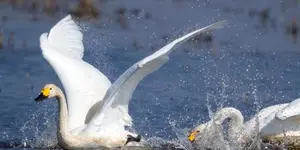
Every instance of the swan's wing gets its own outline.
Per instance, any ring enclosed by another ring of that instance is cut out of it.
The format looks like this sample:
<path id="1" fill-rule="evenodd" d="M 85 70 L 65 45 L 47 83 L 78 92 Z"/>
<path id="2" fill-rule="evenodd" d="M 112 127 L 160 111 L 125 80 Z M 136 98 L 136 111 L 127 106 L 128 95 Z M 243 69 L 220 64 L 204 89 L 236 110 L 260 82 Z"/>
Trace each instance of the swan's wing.
<path id="1" fill-rule="evenodd" d="M 257 128 L 256 124 L 259 128 L 259 131 L 265 126 L 271 122 L 273 119 L 274 121 L 275 114 L 281 110 L 283 108 L 287 106 L 287 104 L 277 104 L 279 105 L 275 105 L 267 107 L 261 110 L 256 114 L 248 121 L 244 124 L 245 129 L 250 130 Z"/>
<path id="2" fill-rule="evenodd" d="M 48 35 L 47 42 L 48 46 L 49 46 L 58 52 L 61 53 L 65 54 L 66 56 L 81 60 L 83 58 L 84 48 L 82 41 L 83 39 L 83 35 L 80 30 L 80 29 L 72 19 L 70 15 L 68 15 L 60 21 L 53 27 L 51 29 Z M 45 36 L 48 34 L 46 33 L 45 33 L 41 36 Z M 41 41 L 42 46 L 44 43 L 42 42 Z M 43 46 L 42 49 L 43 51 Z"/>
<path id="3" fill-rule="evenodd" d="M 83 55 L 84 51 L 84 47 L 82 42 L 83 38 L 83 34 L 81 33 L 80 29 L 72 19 L 70 15 L 68 15 L 60 21 L 51 29 L 49 34 L 44 32 L 40 37 L 40 44 L 44 58 L 48 61 L 58 76 L 63 85 L 67 96 L 67 100 L 69 116 L 69 126 L 71 130 L 82 125 L 84 125 L 87 113 L 92 106 L 94 104 L 100 100 L 102 100 L 107 90 L 111 85 L 111 84 L 107 77 L 100 72 L 95 68 L 89 64 L 82 60 Z"/>
<path id="4" fill-rule="evenodd" d="M 279 111 L 276 115 L 276 118 L 282 120 L 284 120 L 291 117 L 300 115 L 300 98 L 299 98 L 295 100 L 290 103 L 285 107 Z"/>
<path id="5" fill-rule="evenodd" d="M 113 84 L 109 89 L 104 98 L 101 104 L 99 109 L 88 125 L 86 129 L 90 131 L 94 131 L 101 128 L 103 126 L 113 124 L 119 124 L 122 128 L 124 125 L 131 126 L 132 123 L 130 115 L 128 113 L 128 105 L 134 91 L 137 86 L 142 79 L 146 76 L 160 68 L 164 64 L 168 61 L 170 52 L 182 44 L 186 41 L 192 38 L 201 33 L 212 31 L 212 30 L 221 28 L 225 25 L 226 21 L 221 21 L 223 22 L 218 22 L 197 30 L 189 33 L 173 41 L 156 52 L 149 56 L 143 59 L 132 66 L 121 75 Z"/>

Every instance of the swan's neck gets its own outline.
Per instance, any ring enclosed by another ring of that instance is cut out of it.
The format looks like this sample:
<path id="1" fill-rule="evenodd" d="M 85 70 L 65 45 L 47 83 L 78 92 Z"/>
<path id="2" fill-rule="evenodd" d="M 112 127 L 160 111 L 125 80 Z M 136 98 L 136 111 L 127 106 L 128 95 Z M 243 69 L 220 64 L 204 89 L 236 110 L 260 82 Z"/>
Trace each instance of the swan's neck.
<path id="1" fill-rule="evenodd" d="M 59 107 L 59 115 L 58 128 L 57 132 L 58 142 L 61 144 L 68 146 L 71 142 L 72 136 L 69 130 L 68 125 L 68 111 L 65 97 L 61 89 L 57 88 L 57 95 L 56 97 L 58 101 Z"/>
<path id="2" fill-rule="evenodd" d="M 236 137 L 242 129 L 243 125 L 244 118 L 240 111 L 234 108 L 230 107 L 228 108 L 224 108 L 219 111 L 219 113 L 218 111 L 214 117 L 214 120 L 216 123 L 221 125 L 226 119 L 231 119 L 229 124 L 228 133 L 230 137 Z"/>

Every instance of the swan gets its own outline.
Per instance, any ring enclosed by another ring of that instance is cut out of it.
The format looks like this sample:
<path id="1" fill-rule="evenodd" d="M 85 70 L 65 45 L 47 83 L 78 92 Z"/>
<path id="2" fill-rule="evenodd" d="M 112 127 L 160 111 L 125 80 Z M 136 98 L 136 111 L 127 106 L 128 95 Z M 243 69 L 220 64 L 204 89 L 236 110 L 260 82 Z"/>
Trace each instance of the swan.
<path id="1" fill-rule="evenodd" d="M 285 107 L 278 112 L 276 114 L 276 118 L 280 120 L 284 120 L 288 118 L 300 115 L 300 98 L 299 98 L 295 100 L 290 103 Z"/>
<path id="2" fill-rule="evenodd" d="M 137 134 L 129 132 L 124 128 L 132 126 L 132 119 L 128 112 L 128 105 L 134 91 L 139 83 L 144 77 L 160 68 L 164 64 L 168 61 L 170 52 L 190 39 L 201 33 L 210 32 L 216 29 L 222 28 L 228 22 L 222 21 L 207 26 L 189 33 L 171 42 L 151 55 L 139 61 L 128 69 L 112 84 L 108 78 L 97 69 L 82 59 L 84 55 L 83 35 L 79 28 L 70 15 L 67 15 L 52 27 L 49 33 L 43 33 L 40 37 L 40 45 L 42 54 L 45 59 L 55 71 L 62 84 L 66 94 L 66 98 L 61 90 L 56 86 L 52 84 L 48 84 L 44 86 L 36 100 L 40 102 L 46 99 L 56 97 L 59 102 L 59 124 L 57 133 L 58 135 L 58 143 L 63 149 L 86 148 L 91 148 L 99 146 L 114 147 L 127 146 L 131 143 L 137 143 L 141 141 L 141 136 Z"/>
<path id="3" fill-rule="evenodd" d="M 233 140 L 244 145 L 248 143 L 257 135 L 263 138 L 263 137 L 271 139 L 273 138 L 294 137 L 300 137 L 300 116 L 288 116 L 290 117 L 283 120 L 277 119 L 276 115 L 277 115 L 286 108 L 290 105 L 294 103 L 294 101 L 290 103 L 280 104 L 268 107 L 263 109 L 255 115 L 255 116 L 245 123 L 244 122 L 244 118 L 241 112 L 235 108 L 229 107 L 223 108 L 217 112 L 215 114 L 212 120 L 200 125 L 195 127 L 190 133 L 188 137 L 189 141 L 193 142 L 196 140 L 200 140 L 205 136 L 211 137 L 218 132 L 217 130 L 222 124 L 226 119 L 230 119 L 228 130 L 228 134 L 229 140 Z"/>

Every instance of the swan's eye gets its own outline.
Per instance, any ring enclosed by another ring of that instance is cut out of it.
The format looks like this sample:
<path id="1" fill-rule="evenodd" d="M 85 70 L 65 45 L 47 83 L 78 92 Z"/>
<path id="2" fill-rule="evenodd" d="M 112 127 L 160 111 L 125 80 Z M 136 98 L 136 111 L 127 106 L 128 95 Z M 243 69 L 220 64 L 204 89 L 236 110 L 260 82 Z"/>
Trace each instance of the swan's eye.
<path id="1" fill-rule="evenodd" d="M 196 132 L 199 133 L 201 131 L 197 130 Z"/>
<path id="2" fill-rule="evenodd" d="M 52 90 L 52 88 L 49 89 Z"/>

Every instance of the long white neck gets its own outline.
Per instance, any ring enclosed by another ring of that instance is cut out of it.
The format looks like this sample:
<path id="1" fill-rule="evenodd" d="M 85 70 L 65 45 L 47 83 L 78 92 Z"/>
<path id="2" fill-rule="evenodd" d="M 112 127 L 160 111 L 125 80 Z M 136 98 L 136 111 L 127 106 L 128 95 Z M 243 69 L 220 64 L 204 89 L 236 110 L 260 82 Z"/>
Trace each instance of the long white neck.
<path id="1" fill-rule="evenodd" d="M 60 145 L 60 146 L 65 147 L 69 147 L 69 146 L 72 142 L 72 136 L 69 130 L 68 125 L 68 110 L 65 97 L 62 91 L 57 86 L 56 90 L 57 94 L 56 99 L 58 100 L 59 108 L 59 115 L 58 128 L 57 133 L 58 141 Z"/>
<path id="2" fill-rule="evenodd" d="M 236 138 L 241 130 L 243 126 L 244 118 L 240 111 L 232 107 L 226 107 L 228 108 L 224 108 L 217 112 L 214 117 L 214 120 L 216 124 L 220 125 L 227 119 L 231 119 L 229 125 L 228 134 L 230 137 L 231 138 Z"/>

